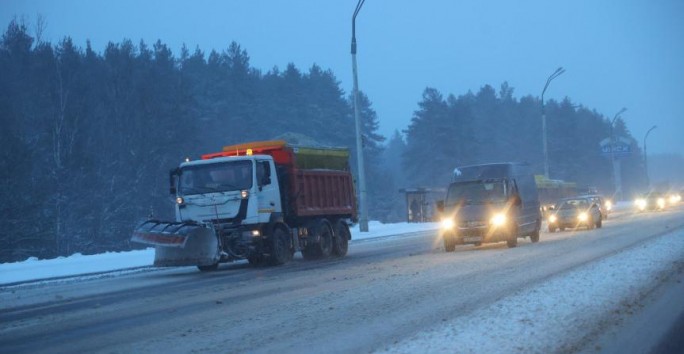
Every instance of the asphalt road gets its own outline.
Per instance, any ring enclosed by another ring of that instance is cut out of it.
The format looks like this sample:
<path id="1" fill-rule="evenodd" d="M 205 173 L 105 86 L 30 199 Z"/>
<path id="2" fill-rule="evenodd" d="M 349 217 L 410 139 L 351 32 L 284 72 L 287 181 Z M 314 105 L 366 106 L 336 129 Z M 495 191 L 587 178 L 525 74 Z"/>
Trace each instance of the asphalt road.
<path id="1" fill-rule="evenodd" d="M 308 262 L 298 257 L 290 264 L 273 268 L 252 268 L 245 264 L 229 264 L 212 273 L 201 273 L 192 268 L 152 270 L 99 279 L 72 279 L 0 288 L 0 347 L 3 353 L 30 352 L 68 353 L 81 352 L 130 353 L 135 352 L 276 352 L 280 353 L 323 352 L 370 352 L 381 349 L 417 332 L 488 305 L 515 292 L 684 227 L 684 206 L 666 212 L 637 214 L 627 213 L 611 215 L 602 229 L 543 233 L 539 244 L 520 239 L 518 248 L 508 249 L 504 243 L 457 247 L 454 253 L 445 253 L 434 232 L 427 232 L 380 240 L 352 243 L 347 258 Z"/>

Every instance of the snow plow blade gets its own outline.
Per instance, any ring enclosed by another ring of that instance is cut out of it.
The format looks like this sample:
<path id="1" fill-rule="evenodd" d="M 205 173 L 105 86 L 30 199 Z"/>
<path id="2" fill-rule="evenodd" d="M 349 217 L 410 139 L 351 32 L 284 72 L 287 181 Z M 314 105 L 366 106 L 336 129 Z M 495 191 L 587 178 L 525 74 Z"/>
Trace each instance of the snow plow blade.
<path id="1" fill-rule="evenodd" d="M 143 223 L 134 230 L 131 241 L 148 245 L 155 246 L 155 255 L 154 266 L 162 267 L 173 266 L 203 266 L 215 264 L 219 259 L 218 242 L 213 229 L 196 223 L 180 222 L 165 222 L 150 220 Z"/>

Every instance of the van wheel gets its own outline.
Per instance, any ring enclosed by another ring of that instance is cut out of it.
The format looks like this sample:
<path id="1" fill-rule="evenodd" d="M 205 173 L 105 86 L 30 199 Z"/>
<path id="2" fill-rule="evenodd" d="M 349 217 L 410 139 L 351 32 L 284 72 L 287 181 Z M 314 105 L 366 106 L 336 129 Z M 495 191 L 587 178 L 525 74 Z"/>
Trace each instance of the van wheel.
<path id="1" fill-rule="evenodd" d="M 455 238 L 452 236 L 446 235 L 443 237 L 444 241 L 444 247 L 446 252 L 453 252 L 455 249 L 455 244 L 456 246 Z"/>
<path id="2" fill-rule="evenodd" d="M 511 229 L 511 232 L 507 241 L 507 245 L 510 249 L 511 248 L 517 247 L 518 241 L 518 230 L 517 225 L 516 227 Z"/>
<path id="3" fill-rule="evenodd" d="M 540 231 L 541 230 L 537 229 L 530 235 L 530 239 L 532 243 L 536 243 L 539 242 L 540 238 Z"/>
<path id="4" fill-rule="evenodd" d="M 507 245 L 509 248 L 513 248 L 517 247 L 517 237 L 512 238 L 507 240 Z"/>

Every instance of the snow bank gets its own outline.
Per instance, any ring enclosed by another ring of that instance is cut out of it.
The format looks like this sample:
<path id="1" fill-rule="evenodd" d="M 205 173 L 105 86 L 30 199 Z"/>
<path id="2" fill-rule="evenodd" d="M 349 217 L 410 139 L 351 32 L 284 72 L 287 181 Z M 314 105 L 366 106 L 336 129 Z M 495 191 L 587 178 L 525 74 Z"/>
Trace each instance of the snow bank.
<path id="1" fill-rule="evenodd" d="M 629 311 L 629 306 L 654 285 L 660 273 L 668 271 L 684 254 L 684 232 L 680 231 L 660 237 L 652 242 L 640 245 L 599 261 L 590 264 L 496 302 L 491 305 L 432 329 L 418 334 L 387 349 L 387 352 L 398 353 L 428 352 L 433 353 L 454 353 L 567 352 L 577 352 L 604 316 L 621 311 Z"/>

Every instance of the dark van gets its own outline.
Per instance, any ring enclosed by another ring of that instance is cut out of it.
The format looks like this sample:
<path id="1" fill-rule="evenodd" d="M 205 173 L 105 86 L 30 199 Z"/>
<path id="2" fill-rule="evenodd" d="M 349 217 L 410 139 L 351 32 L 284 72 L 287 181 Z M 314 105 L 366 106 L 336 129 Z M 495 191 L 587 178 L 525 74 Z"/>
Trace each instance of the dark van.
<path id="1" fill-rule="evenodd" d="M 455 169 L 453 181 L 449 186 L 442 209 L 441 234 L 446 252 L 452 252 L 457 244 L 480 244 L 506 241 L 509 247 L 517 247 L 517 238 L 529 236 L 532 242 L 538 242 L 542 218 L 535 180 L 528 164 L 518 163 L 494 163 L 459 167 Z"/>

